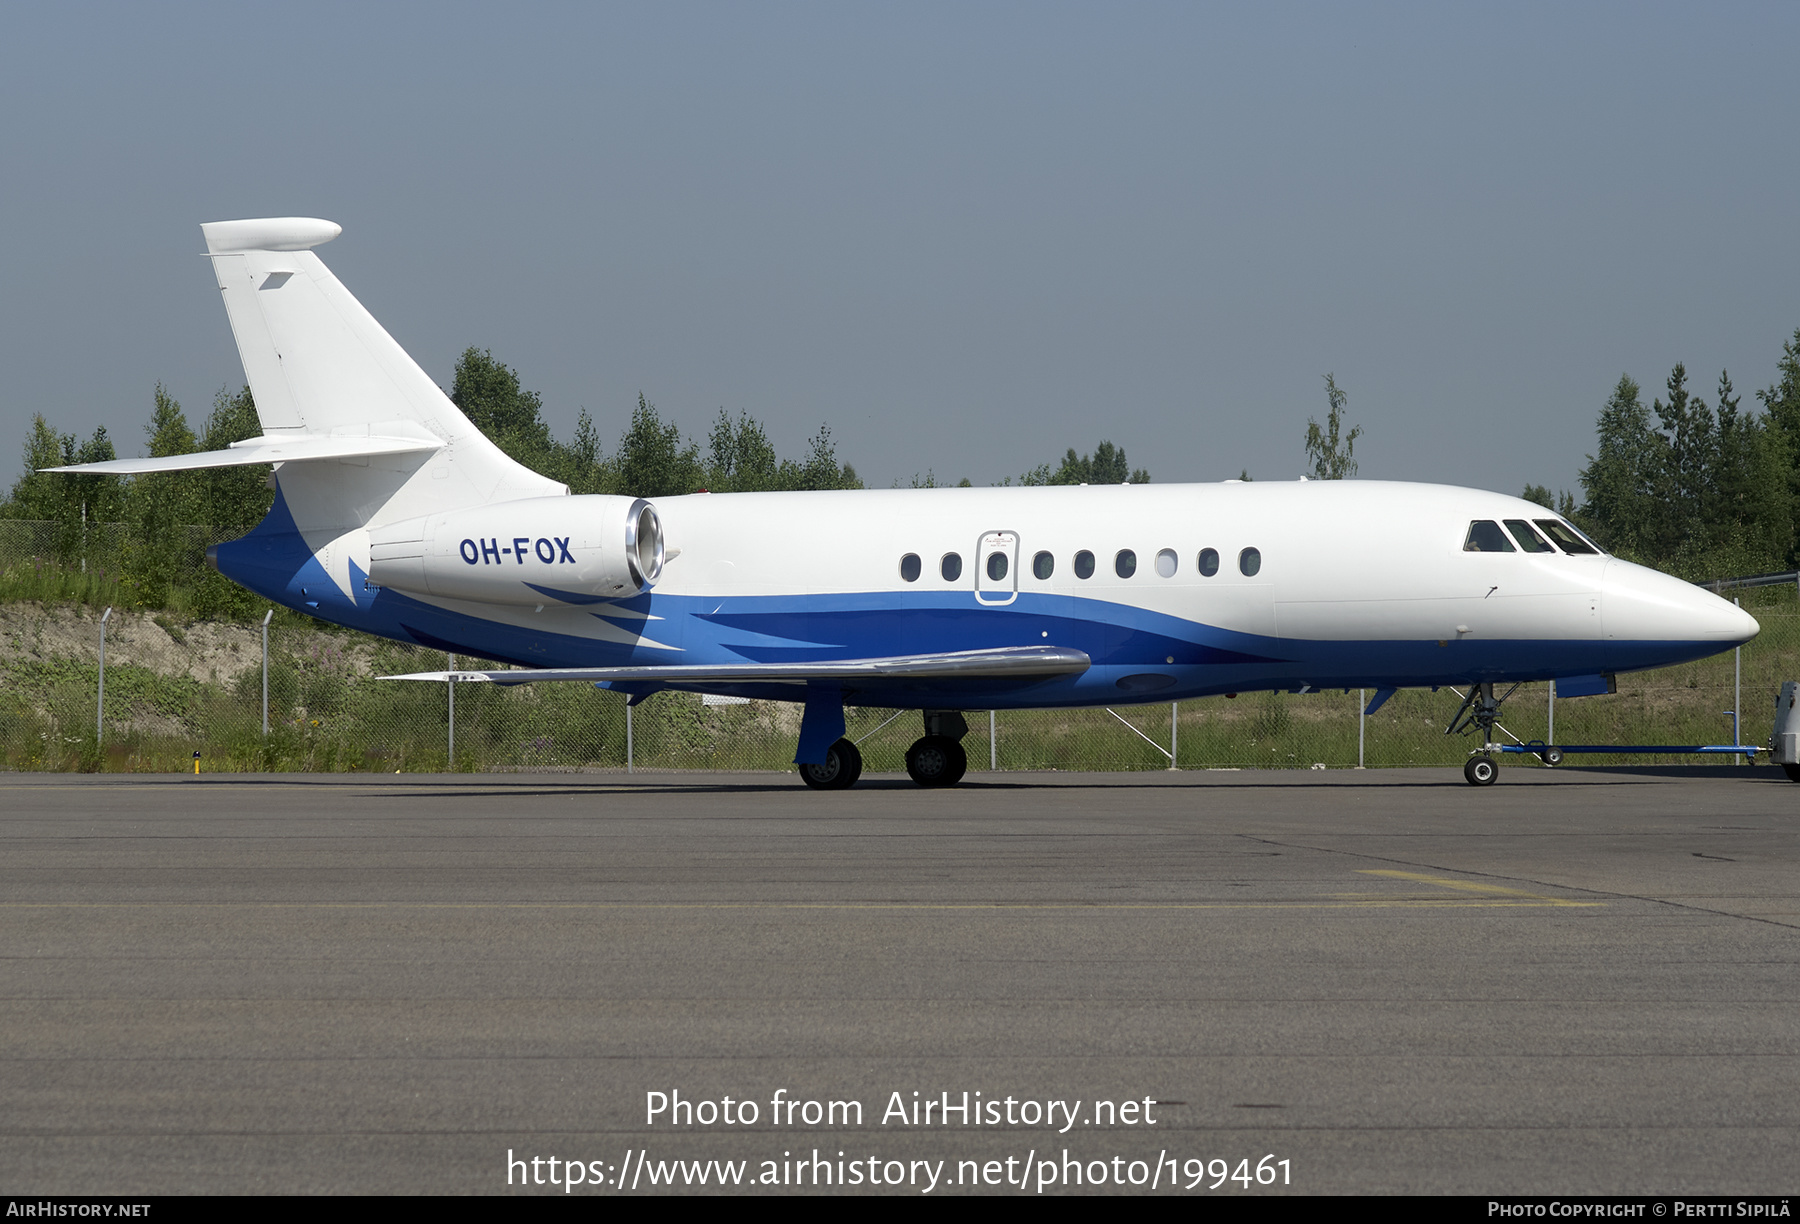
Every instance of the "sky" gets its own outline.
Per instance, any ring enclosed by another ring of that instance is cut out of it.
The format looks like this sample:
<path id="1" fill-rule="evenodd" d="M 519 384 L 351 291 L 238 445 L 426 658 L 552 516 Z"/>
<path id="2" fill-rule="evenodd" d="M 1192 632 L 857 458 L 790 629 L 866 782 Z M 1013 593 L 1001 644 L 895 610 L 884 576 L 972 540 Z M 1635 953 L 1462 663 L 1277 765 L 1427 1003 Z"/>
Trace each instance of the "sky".
<path id="1" fill-rule="evenodd" d="M 311 4 L 6 4 L 0 16 L 0 478 L 10 481 L 33 413 L 82 436 L 105 424 L 125 455 L 138 454 L 158 381 L 198 420 L 243 373 L 202 252 L 200 222 L 250 216 L 318 215 L 345 228 L 319 255 L 441 386 L 471 344 L 515 368 L 563 438 L 586 407 L 610 444 L 642 394 L 701 442 L 720 409 L 762 419 L 781 453 L 798 456 L 822 423 L 871 487 L 923 475 L 991 484 L 1107 438 L 1160 482 L 1301 476 L 1307 420 L 1325 417 L 1324 375 L 1346 391 L 1361 477 L 1453 483 L 1516 493 L 1528 482 L 1577 491 L 1599 410 L 1622 373 L 1656 393 L 1678 360 L 1709 404 L 1724 369 L 1749 407 L 1800 324 L 1800 158 L 1795 157 L 1800 4 L 1506 4 Z"/>

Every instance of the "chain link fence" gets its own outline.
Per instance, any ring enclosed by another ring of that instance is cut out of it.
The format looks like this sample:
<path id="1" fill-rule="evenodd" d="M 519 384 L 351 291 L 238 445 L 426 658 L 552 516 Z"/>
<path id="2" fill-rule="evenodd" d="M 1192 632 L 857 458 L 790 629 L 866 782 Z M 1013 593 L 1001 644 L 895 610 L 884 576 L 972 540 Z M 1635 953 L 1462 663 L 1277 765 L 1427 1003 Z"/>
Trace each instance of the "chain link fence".
<path id="1" fill-rule="evenodd" d="M 14 600 L 0 604 L 0 754 L 7 769 L 175 771 L 199 766 L 206 771 L 781 770 L 790 769 L 801 713 L 797 704 L 722 701 L 662 692 L 627 712 L 623 696 L 580 684 L 494 685 L 382 681 L 380 676 L 447 668 L 443 653 L 384 642 L 281 612 L 271 630 L 266 736 L 260 627 L 121 610 L 109 620 L 103 717 L 98 666 L 101 609 L 93 602 Z M 1263 693 L 1091 710 L 970 712 L 965 746 L 971 770 L 1114 770 L 1459 765 L 1476 742 L 1443 734 L 1461 698 L 1446 690 L 1403 690 L 1366 719 L 1361 712 L 1371 692 Z M 1800 601 L 1792 587 L 1754 591 L 1744 597 L 1763 633 L 1741 651 L 1655 672 L 1619 676 L 1617 694 L 1551 701 L 1546 684 L 1523 685 L 1503 707 L 1502 724 L 1512 740 L 1591 744 L 1731 744 L 1738 710 L 1737 742 L 1762 745 L 1772 732 L 1773 698 L 1783 679 L 1800 678 Z M 846 723 L 871 772 L 902 772 L 906 747 L 923 732 L 918 713 L 851 707 Z M 0 524 L 0 571 L 56 564 L 49 549 L 32 554 L 34 524 Z M 1731 766 L 1737 758 L 1592 756 L 1569 763 L 1680 761 Z M 214 533 L 192 528 L 197 557 Z M 493 669 L 490 661 L 458 657 L 463 669 Z M 1535 757 L 1508 756 L 1506 763 L 1536 766 Z"/>

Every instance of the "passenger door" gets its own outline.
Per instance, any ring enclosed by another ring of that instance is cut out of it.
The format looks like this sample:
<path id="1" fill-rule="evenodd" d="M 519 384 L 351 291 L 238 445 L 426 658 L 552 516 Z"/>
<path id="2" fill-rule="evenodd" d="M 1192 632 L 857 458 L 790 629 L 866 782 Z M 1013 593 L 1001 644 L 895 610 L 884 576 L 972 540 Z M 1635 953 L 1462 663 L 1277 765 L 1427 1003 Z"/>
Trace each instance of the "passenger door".
<path id="1" fill-rule="evenodd" d="M 1010 603 L 1017 597 L 1018 577 L 1018 538 L 1016 533 L 1008 531 L 990 531 L 982 535 L 976 554 L 976 597 L 982 604 L 1001 605 Z"/>

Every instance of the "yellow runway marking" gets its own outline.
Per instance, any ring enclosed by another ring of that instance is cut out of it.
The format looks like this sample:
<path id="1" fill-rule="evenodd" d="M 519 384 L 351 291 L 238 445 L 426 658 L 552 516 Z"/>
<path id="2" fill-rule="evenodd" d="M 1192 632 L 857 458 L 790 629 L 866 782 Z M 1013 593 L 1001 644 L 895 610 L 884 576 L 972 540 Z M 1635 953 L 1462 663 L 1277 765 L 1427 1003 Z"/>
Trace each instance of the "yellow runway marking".
<path id="1" fill-rule="evenodd" d="M 1550 897 L 1522 890 L 1496 885 L 1394 870 L 1364 869 L 1357 873 L 1362 874 L 1429 884 L 1445 888 L 1497 898 L 1515 898 L 1512 903 L 1559 907 L 1589 907 L 1602 906 L 1603 902 L 1577 901 Z"/>

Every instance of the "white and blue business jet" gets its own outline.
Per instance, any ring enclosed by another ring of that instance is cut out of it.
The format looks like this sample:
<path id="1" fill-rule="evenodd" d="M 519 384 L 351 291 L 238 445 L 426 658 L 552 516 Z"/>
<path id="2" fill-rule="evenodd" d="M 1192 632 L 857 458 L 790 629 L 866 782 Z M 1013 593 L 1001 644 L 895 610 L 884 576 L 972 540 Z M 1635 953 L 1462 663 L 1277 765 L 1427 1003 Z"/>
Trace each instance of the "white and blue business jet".
<path id="1" fill-rule="evenodd" d="M 808 785 L 829 790 L 854 784 L 861 756 L 844 735 L 844 704 L 921 710 L 925 733 L 907 752 L 908 771 L 921 786 L 953 785 L 964 773 L 965 710 L 1099 706 L 1261 690 L 1376 689 L 1375 706 L 1401 686 L 1469 686 L 1455 724 L 1481 733 L 1464 773 L 1474 785 L 1495 780 L 1495 686 L 1555 679 L 1564 695 L 1606 691 L 1614 674 L 1701 658 L 1752 639 L 1760 626 L 1735 606 L 1690 584 L 1609 556 L 1569 523 L 1532 502 L 1460 487 L 1355 481 L 774 493 L 667 497 L 578 496 L 510 459 L 475 428 L 311 251 L 342 231 L 323 219 L 283 218 L 209 223 L 202 228 L 264 433 L 223 451 L 55 469 L 130 474 L 237 465 L 272 464 L 277 497 L 261 525 L 208 554 L 221 573 L 270 600 L 375 635 L 511 664 L 518 670 L 421 674 L 421 679 L 495 682 L 584 681 L 624 692 L 634 702 L 665 689 L 804 703 L 796 761 Z"/>

